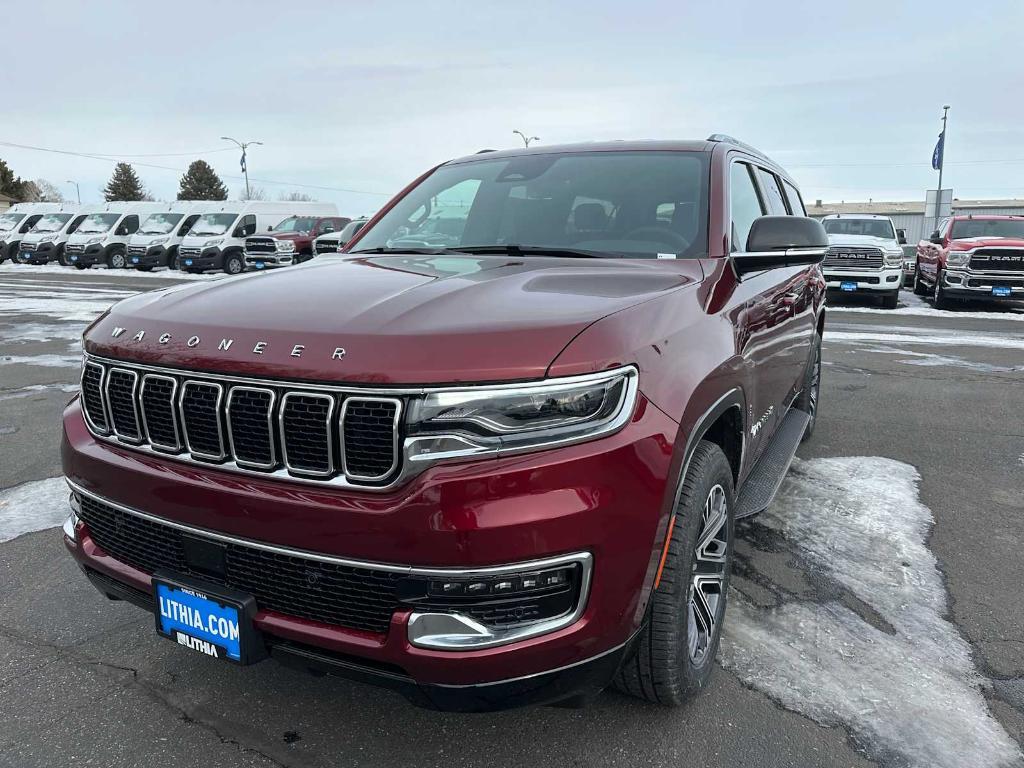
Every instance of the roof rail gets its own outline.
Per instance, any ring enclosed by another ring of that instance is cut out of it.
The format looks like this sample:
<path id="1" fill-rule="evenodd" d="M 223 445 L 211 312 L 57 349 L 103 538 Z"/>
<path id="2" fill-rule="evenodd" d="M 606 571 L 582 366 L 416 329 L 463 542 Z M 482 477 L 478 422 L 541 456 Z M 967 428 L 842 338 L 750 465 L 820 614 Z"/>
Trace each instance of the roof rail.
<path id="1" fill-rule="evenodd" d="M 721 133 L 713 133 L 706 140 L 710 142 L 723 143 L 730 143 L 754 155 L 774 163 L 766 154 L 752 146 L 733 137 L 727 134 Z"/>
<path id="2" fill-rule="evenodd" d="M 474 154 L 479 154 L 495 152 L 497 150 L 493 149 L 482 149 L 478 151 Z"/>

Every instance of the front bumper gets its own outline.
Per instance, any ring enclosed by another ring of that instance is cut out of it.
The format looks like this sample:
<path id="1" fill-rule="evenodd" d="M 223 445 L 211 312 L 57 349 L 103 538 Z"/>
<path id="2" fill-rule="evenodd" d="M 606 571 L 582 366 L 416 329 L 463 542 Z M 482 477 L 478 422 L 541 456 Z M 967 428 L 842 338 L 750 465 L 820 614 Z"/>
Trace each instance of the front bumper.
<path id="1" fill-rule="evenodd" d="M 16 259 L 20 245 L 20 241 L 0 241 L 0 262 L 9 258 L 13 261 Z"/>
<path id="2" fill-rule="evenodd" d="M 84 247 L 81 251 L 73 248 L 69 249 L 66 246 L 67 259 L 69 263 L 86 266 L 90 266 L 105 263 L 105 254 L 103 244 L 93 244 Z"/>
<path id="3" fill-rule="evenodd" d="M 591 442 L 518 457 L 436 466 L 391 491 L 375 494 L 249 478 L 162 459 L 96 440 L 87 430 L 77 400 L 67 407 L 64 419 L 63 460 L 65 475 L 83 491 L 172 522 L 226 536 L 327 555 L 417 568 L 480 569 L 580 552 L 593 556 L 588 599 L 576 621 L 552 632 L 504 645 L 457 651 L 417 647 L 410 640 L 411 609 L 397 608 L 382 634 L 323 623 L 261 608 L 253 621 L 276 657 L 400 689 L 416 702 L 446 709 L 490 709 L 552 701 L 596 692 L 608 684 L 631 640 L 642 626 L 671 500 L 669 476 L 677 425 L 641 398 L 634 419 L 620 432 Z M 97 546 L 83 522 L 76 541 L 65 538 L 67 548 L 105 593 L 127 590 L 150 609 L 150 575 L 112 557 Z"/>
<path id="4" fill-rule="evenodd" d="M 130 268 L 141 267 L 152 267 L 167 266 L 169 262 L 169 250 L 163 245 L 144 247 L 139 246 L 135 247 L 129 246 L 127 253 L 127 266 Z"/>
<path id="5" fill-rule="evenodd" d="M 890 292 L 899 289 L 902 280 L 903 266 L 898 266 L 879 270 L 871 270 L 855 271 L 851 270 L 831 271 L 824 271 L 827 289 L 844 292 Z"/>
<path id="6" fill-rule="evenodd" d="M 295 263 L 295 252 L 286 253 L 282 252 L 278 253 L 255 253 L 245 252 L 244 256 L 246 265 L 256 269 L 266 269 L 289 266 Z"/>
<path id="7" fill-rule="evenodd" d="M 198 254 L 190 251 L 184 252 L 179 248 L 179 255 L 178 266 L 180 270 L 188 270 L 200 271 L 216 269 L 220 269 L 222 265 L 222 254 L 220 248 L 216 247 L 205 248 Z"/>
<path id="8" fill-rule="evenodd" d="M 17 260 L 22 263 L 42 265 L 57 259 L 58 250 L 54 241 L 45 241 L 29 244 L 22 243 L 19 249 Z"/>
<path id="9" fill-rule="evenodd" d="M 947 269 L 943 274 L 943 288 L 946 295 L 960 298 L 1011 301 L 1024 299 L 1024 273 L 1003 272 L 999 273 L 973 271 L 969 269 Z"/>

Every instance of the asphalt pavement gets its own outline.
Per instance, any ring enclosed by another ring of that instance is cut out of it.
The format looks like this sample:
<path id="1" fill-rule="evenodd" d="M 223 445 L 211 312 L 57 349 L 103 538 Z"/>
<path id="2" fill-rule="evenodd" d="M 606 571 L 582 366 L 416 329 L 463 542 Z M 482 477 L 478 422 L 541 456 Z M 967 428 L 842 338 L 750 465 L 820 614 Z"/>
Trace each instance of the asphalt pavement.
<path id="1" fill-rule="evenodd" d="M 219 664 L 155 636 L 152 617 L 130 605 L 105 601 L 86 581 L 64 551 L 57 526 L 65 511 L 50 500 L 60 493 L 59 441 L 60 412 L 76 390 L 81 357 L 78 339 L 89 319 L 123 296 L 176 283 L 176 276 L 0 266 L 0 766 L 204 766 L 637 766 L 886 766 L 1019 764 L 1024 719 L 1024 307 L 939 312 L 905 292 L 901 309 L 890 313 L 845 302 L 827 315 L 821 412 L 816 432 L 801 448 L 790 486 L 767 517 L 739 525 L 738 559 L 722 657 L 708 689 L 683 709 L 658 709 L 609 690 L 584 709 L 539 708 L 484 715 L 454 715 L 416 709 L 397 694 L 332 678 L 308 676 L 269 662 L 243 668 Z M 809 531 L 786 518 L 801 507 L 827 507 L 828 523 Z M 883 512 L 908 523 L 889 530 L 873 499 L 888 482 L 904 489 Z M 3 541 L 12 513 L 25 517 L 34 530 Z M 936 642 L 936 665 L 913 650 Z M 935 707 L 918 706 L 921 695 Z"/>

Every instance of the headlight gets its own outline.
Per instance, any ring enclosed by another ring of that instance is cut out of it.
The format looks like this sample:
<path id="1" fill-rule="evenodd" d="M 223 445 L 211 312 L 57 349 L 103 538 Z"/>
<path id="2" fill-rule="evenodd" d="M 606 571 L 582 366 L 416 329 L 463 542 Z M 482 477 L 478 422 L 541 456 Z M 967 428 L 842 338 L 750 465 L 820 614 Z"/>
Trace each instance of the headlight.
<path id="1" fill-rule="evenodd" d="M 211 239 L 204 242 L 203 248 L 218 246 L 222 244 L 224 238 L 223 237 L 219 238 Z"/>
<path id="2" fill-rule="evenodd" d="M 904 257 L 902 249 L 896 250 L 888 250 L 884 251 L 884 261 L 886 266 L 899 266 L 903 263 Z"/>
<path id="3" fill-rule="evenodd" d="M 156 245 L 160 245 L 165 243 L 169 240 L 169 236 L 158 237 L 154 238 L 149 241 L 148 245 L 152 246 Z"/>
<path id="4" fill-rule="evenodd" d="M 545 448 L 565 443 L 588 439 L 614 431 L 624 426 L 632 414 L 637 394 L 637 370 L 627 367 L 595 374 L 549 380 L 542 383 L 488 387 L 469 387 L 430 392 L 410 403 L 408 454 L 410 461 L 425 461 L 433 459 Z"/>
<path id="5" fill-rule="evenodd" d="M 44 236 L 40 238 L 39 242 L 53 242 L 57 240 L 59 236 L 59 233 L 49 234 Z"/>
<path id="6" fill-rule="evenodd" d="M 295 251 L 295 242 L 288 240 L 278 240 L 275 245 L 277 252 L 291 252 Z"/>
<path id="7" fill-rule="evenodd" d="M 947 266 L 966 266 L 969 261 L 971 253 L 970 251 L 956 251 L 950 250 L 947 254 Z"/>
<path id="8" fill-rule="evenodd" d="M 103 241 L 103 237 L 93 237 L 87 239 L 85 243 L 86 246 L 94 245 L 99 244 Z"/>

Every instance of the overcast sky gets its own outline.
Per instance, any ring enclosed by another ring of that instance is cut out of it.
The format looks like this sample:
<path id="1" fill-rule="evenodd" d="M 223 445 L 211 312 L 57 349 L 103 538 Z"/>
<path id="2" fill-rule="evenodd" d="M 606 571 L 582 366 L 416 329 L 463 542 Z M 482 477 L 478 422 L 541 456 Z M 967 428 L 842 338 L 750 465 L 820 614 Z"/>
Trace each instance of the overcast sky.
<path id="1" fill-rule="evenodd" d="M 713 132 L 727 132 L 769 153 L 797 178 L 808 201 L 920 199 L 936 178 L 929 165 L 944 102 L 951 105 L 945 178 L 958 197 L 1024 197 L 1024 66 L 1021 62 L 1024 3 L 1019 0 L 839 3 L 819 2 L 605 2 L 301 2 L 72 2 L 6 2 L 3 8 L 5 74 L 0 79 L 0 142 L 103 155 L 168 155 L 129 158 L 155 197 L 173 199 L 180 169 L 201 156 L 219 171 L 235 197 L 241 189 L 237 150 L 224 150 L 222 134 L 265 142 L 249 151 L 249 173 L 271 198 L 295 189 L 338 204 L 345 215 L 370 213 L 409 180 L 439 161 L 487 148 L 515 146 L 514 127 L 552 143 L 623 138 L 702 138 Z M 79 180 L 83 202 L 98 201 L 114 162 L 1 146 L 0 154 L 22 178 L 48 178 L 74 199 L 66 179 Z"/>

